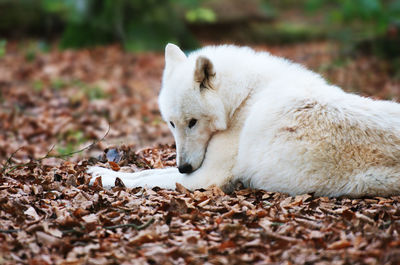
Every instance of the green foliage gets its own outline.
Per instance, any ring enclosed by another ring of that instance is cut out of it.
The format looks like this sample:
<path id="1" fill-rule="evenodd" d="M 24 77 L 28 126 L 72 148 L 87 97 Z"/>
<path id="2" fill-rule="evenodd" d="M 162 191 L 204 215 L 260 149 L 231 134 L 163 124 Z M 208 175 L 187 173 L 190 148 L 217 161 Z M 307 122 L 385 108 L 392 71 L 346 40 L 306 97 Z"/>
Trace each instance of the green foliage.
<path id="1" fill-rule="evenodd" d="M 65 48 L 79 48 L 118 42 L 122 43 L 124 47 L 130 50 L 162 50 L 167 42 L 173 42 L 189 49 L 197 46 L 197 42 L 186 27 L 185 12 L 189 12 L 192 19 L 209 21 L 214 19 L 212 11 L 205 9 L 198 9 L 202 0 L 185 0 L 181 1 L 173 0 L 17 0 L 0 0 L 0 32 L 4 32 L 12 36 L 28 35 L 47 37 L 61 33 L 60 47 Z M 27 56 L 28 60 L 35 60 L 35 52 L 30 50 Z"/>
<path id="2" fill-rule="evenodd" d="M 213 10 L 206 8 L 194 8 L 196 9 L 192 9 L 186 12 L 186 19 L 190 22 L 202 22 L 209 23 L 216 22 L 217 18 L 215 13 Z"/>
<path id="3" fill-rule="evenodd" d="M 357 37 L 367 37 L 379 35 L 386 33 L 387 30 L 390 25 L 400 23 L 400 1 L 396 0 L 328 0 L 307 0 L 305 6 L 309 12 L 314 12 L 318 10 L 323 9 L 329 13 L 327 22 L 330 23 L 338 24 L 349 27 L 354 30 L 358 30 L 358 32 L 353 31 L 352 33 L 357 35 Z"/>
<path id="4" fill-rule="evenodd" d="M 29 62 L 33 61 L 36 59 L 37 53 L 44 52 L 48 52 L 50 48 L 46 41 L 28 41 L 26 44 L 25 42 L 20 44 L 20 48 L 23 49 L 25 57 L 25 61 L 26 60 Z"/>
<path id="5" fill-rule="evenodd" d="M 62 156 L 64 156 L 69 154 L 75 151 L 79 146 L 80 145 L 86 142 L 87 140 L 82 131 L 74 130 L 70 130 L 64 134 L 59 136 L 60 140 L 62 139 L 66 141 L 66 145 L 65 146 L 61 146 L 57 148 L 57 153 Z"/>
<path id="6" fill-rule="evenodd" d="M 284 22 L 282 23 L 258 24 L 252 25 L 251 30 L 248 38 L 255 42 L 265 42 L 275 44 L 284 44 L 302 42 L 315 40 L 324 38 L 326 35 L 321 27 L 314 26 L 312 27 L 306 24 Z"/>
<path id="7" fill-rule="evenodd" d="M 37 80 L 33 82 L 33 88 L 34 92 L 39 93 L 43 90 L 44 86 L 43 82 L 41 80 Z"/>
<path id="8" fill-rule="evenodd" d="M 68 84 L 62 79 L 54 79 L 53 81 L 52 79 L 50 85 L 52 89 L 58 91 L 65 87 Z"/>
<path id="9" fill-rule="evenodd" d="M 313 12 L 317 10 L 324 10 L 328 15 L 325 27 L 330 30 L 330 37 L 335 38 L 344 43 L 347 50 L 356 50 L 375 54 L 391 61 L 394 71 L 399 71 L 396 57 L 398 58 L 400 54 L 400 0 L 350 0 L 307 0 L 305 6 L 308 11 Z"/>
<path id="10" fill-rule="evenodd" d="M 71 102 L 73 103 L 81 101 L 84 97 L 90 100 L 103 99 L 108 97 L 108 94 L 100 87 L 96 85 L 88 84 L 80 80 L 69 80 L 59 79 L 55 79 L 50 82 L 50 86 L 52 90 L 59 91 L 66 87 L 72 86 L 73 88 L 74 86 L 78 93 L 74 93 L 70 98 Z"/>
<path id="11" fill-rule="evenodd" d="M 4 40 L 0 39 L 0 58 L 4 56 L 6 52 L 6 44 L 7 44 L 6 40 Z"/>
<path id="12" fill-rule="evenodd" d="M 83 96 L 84 96 L 90 100 L 102 99 L 107 97 L 107 95 L 102 88 L 99 87 L 99 86 L 87 84 L 79 80 L 74 80 L 76 81 L 73 81 L 72 85 L 79 87 L 81 93 L 79 93 L 76 95 L 78 99 Z"/>
<path id="13" fill-rule="evenodd" d="M 193 48 L 197 43 L 186 28 L 184 19 L 178 12 L 180 6 L 184 5 L 196 7 L 199 0 L 186 0 L 179 4 L 173 0 L 137 0 L 133 1 L 129 0 L 88 0 L 84 1 L 62 0 L 42 0 L 42 6 L 46 11 L 59 15 L 63 20 L 66 26 L 60 44 L 62 48 L 76 48 L 92 46 L 118 41 L 122 42 L 126 49 L 135 51 L 142 50 L 159 50 L 164 48 L 166 42 L 172 42 L 177 43 L 186 48 Z M 210 20 L 213 16 L 203 10 L 196 18 Z"/>
<path id="14" fill-rule="evenodd" d="M 90 100 L 101 99 L 106 98 L 106 95 L 104 91 L 100 87 L 96 86 L 90 86 L 85 89 L 85 93 L 89 99 Z"/>
<path id="15" fill-rule="evenodd" d="M 69 80 L 61 79 L 57 78 L 50 81 L 49 88 L 54 91 L 60 91 L 68 87 L 72 88 L 77 92 L 71 94 L 69 99 L 73 104 L 81 101 L 85 98 L 89 100 L 103 99 L 109 96 L 101 87 L 95 84 L 89 84 L 84 82 L 80 80 Z M 35 80 L 32 85 L 34 92 L 39 93 L 43 90 L 46 86 L 44 82 L 40 80 Z"/>

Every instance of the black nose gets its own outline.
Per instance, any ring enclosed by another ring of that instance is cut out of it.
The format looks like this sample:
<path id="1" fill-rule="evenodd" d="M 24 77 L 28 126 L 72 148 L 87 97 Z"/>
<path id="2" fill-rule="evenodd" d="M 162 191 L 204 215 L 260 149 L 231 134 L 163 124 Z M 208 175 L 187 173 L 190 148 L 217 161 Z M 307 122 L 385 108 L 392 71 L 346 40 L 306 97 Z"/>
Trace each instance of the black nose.
<path id="1" fill-rule="evenodd" d="M 192 171 L 192 166 L 189 164 L 184 164 L 180 166 L 179 165 L 178 169 L 180 173 L 191 173 Z"/>

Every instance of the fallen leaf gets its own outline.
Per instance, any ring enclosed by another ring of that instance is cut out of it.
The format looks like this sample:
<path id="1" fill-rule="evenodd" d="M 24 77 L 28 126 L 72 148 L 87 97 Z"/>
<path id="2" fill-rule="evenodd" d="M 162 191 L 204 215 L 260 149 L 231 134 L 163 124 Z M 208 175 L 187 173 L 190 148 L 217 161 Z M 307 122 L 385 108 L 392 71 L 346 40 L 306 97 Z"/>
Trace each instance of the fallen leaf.
<path id="1" fill-rule="evenodd" d="M 352 246 L 351 242 L 347 241 L 349 240 L 342 239 L 344 240 L 341 240 L 334 242 L 330 244 L 329 244 L 327 248 L 330 249 L 336 250 L 346 248 Z"/>
<path id="2" fill-rule="evenodd" d="M 47 234 L 43 232 L 39 231 L 37 232 L 36 233 L 37 241 L 42 244 L 44 245 L 53 246 L 57 246 L 62 244 L 62 240 L 55 237 Z"/>
<path id="3" fill-rule="evenodd" d="M 87 223 L 96 223 L 98 220 L 98 218 L 96 214 L 90 214 L 88 215 L 80 217 L 83 219 L 81 220 L 83 220 Z"/>
<path id="4" fill-rule="evenodd" d="M 112 161 L 108 161 L 109 166 L 110 164 L 111 169 L 115 171 L 119 171 L 120 170 L 120 166 L 116 163 Z"/>
<path id="5" fill-rule="evenodd" d="M 40 218 L 36 211 L 33 207 L 29 207 L 26 211 L 24 211 L 25 214 L 30 217 L 34 219 L 35 220 L 39 220 Z"/>

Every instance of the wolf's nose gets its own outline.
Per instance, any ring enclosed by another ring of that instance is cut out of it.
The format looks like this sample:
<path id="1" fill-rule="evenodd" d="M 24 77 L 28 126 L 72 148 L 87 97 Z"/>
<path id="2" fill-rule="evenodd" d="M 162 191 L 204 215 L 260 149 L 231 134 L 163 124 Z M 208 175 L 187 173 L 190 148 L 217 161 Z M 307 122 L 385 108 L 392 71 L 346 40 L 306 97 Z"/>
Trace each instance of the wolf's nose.
<path id="1" fill-rule="evenodd" d="M 179 172 L 182 173 L 191 173 L 192 171 L 192 166 L 189 164 L 183 164 L 183 165 L 178 167 Z"/>

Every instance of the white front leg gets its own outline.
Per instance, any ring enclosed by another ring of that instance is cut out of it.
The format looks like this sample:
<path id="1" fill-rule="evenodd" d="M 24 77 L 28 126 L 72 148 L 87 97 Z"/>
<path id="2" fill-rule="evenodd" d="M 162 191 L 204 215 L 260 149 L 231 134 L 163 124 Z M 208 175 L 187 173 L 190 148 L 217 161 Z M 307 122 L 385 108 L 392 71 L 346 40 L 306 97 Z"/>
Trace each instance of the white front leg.
<path id="1" fill-rule="evenodd" d="M 93 185 L 94 182 L 97 177 L 101 177 L 103 186 L 105 188 L 110 188 L 115 186 L 115 181 L 117 177 L 121 179 L 124 184 L 128 187 L 138 187 L 136 186 L 131 186 L 127 183 L 139 178 L 142 178 L 147 176 L 156 175 L 175 174 L 180 172 L 175 168 L 156 169 L 146 170 L 138 172 L 132 173 L 113 171 L 113 170 L 97 166 L 92 166 L 87 171 L 88 174 L 92 175 L 89 185 Z"/>
<path id="2" fill-rule="evenodd" d="M 130 188 L 137 187 L 146 187 L 150 188 L 157 187 L 169 189 L 175 189 L 175 184 L 179 183 L 188 189 L 192 190 L 202 188 L 206 188 L 212 185 L 216 185 L 221 187 L 228 183 L 232 177 L 232 170 L 237 158 L 238 134 L 227 131 L 214 134 L 209 143 L 202 166 L 195 171 L 189 174 L 180 174 L 177 168 L 155 169 L 132 173 L 118 172 L 100 167 L 90 167 L 87 172 L 93 176 L 90 183 L 92 186 L 96 177 L 101 176 L 103 187 L 108 188 L 115 186 L 115 180 L 118 176 L 126 186 Z"/>
<path id="3" fill-rule="evenodd" d="M 208 178 L 198 179 L 194 177 L 194 173 L 190 174 L 180 174 L 177 168 L 155 169 L 132 173 L 118 172 L 105 168 L 96 166 L 94 167 L 90 167 L 87 172 L 92 175 L 89 185 L 92 185 L 97 177 L 101 177 L 103 188 L 111 188 L 115 186 L 115 182 L 117 177 L 121 179 L 127 188 L 144 187 L 150 188 L 157 187 L 169 189 L 175 189 L 176 183 L 179 183 L 189 189 L 204 188 L 210 186 L 203 182 Z"/>
<path id="4" fill-rule="evenodd" d="M 190 185 L 190 181 L 187 180 L 191 177 L 184 174 L 179 173 L 177 168 L 175 168 L 174 172 L 170 171 L 163 172 L 159 171 L 153 174 L 138 178 L 125 178 L 121 179 L 126 187 L 144 187 L 149 188 L 158 187 L 168 189 L 176 189 L 176 183 L 179 183 L 190 189 L 191 189 Z"/>

